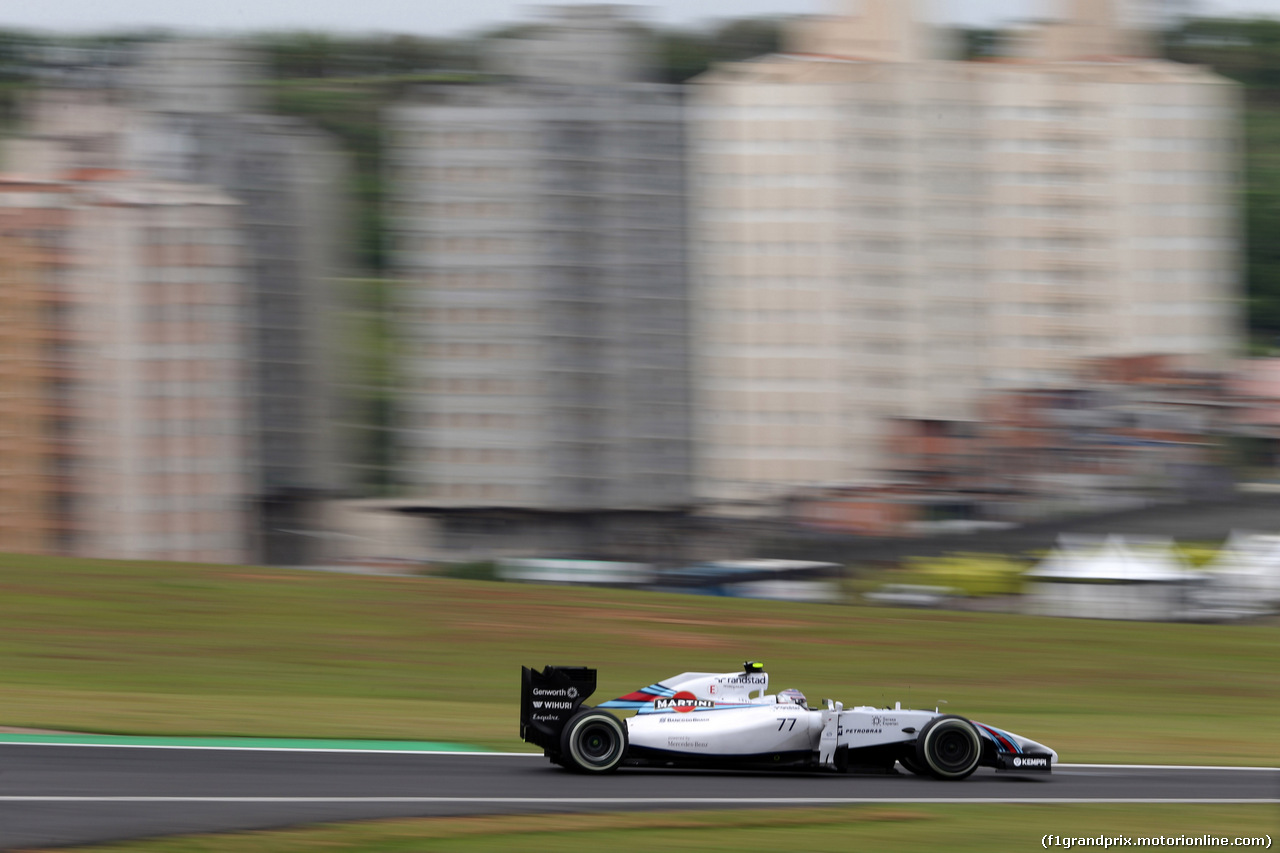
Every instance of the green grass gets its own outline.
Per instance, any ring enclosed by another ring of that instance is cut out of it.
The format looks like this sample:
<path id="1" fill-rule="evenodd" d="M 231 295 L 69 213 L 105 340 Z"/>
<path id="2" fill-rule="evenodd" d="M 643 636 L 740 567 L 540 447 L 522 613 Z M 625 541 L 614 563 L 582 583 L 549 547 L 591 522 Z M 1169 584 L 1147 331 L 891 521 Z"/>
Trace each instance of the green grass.
<path id="1" fill-rule="evenodd" d="M 304 853 L 339 850 L 345 853 L 415 853 L 421 851 L 476 853 L 588 851 L 629 849 L 693 851 L 722 850 L 840 851 L 863 850 L 974 852 L 1040 850 L 1043 835 L 1070 837 L 1126 836 L 1255 837 L 1278 833 L 1274 806 L 1053 806 L 913 805 L 755 811 L 468 817 L 366 822 L 281 831 L 137 841 L 84 848 L 103 853 Z M 1226 849 L 1191 846 L 1177 849 Z"/>
<path id="2" fill-rule="evenodd" d="M 777 687 L 799 686 L 812 698 L 923 707 L 947 700 L 947 710 L 1012 729 L 1056 748 L 1065 761 L 1275 764 L 1280 746 L 1274 711 L 1280 703 L 1280 632 L 1276 623 L 1222 626 L 1127 623 L 764 602 L 421 578 L 371 578 L 275 569 L 55 559 L 0 555 L 0 725 L 115 733 L 454 740 L 503 750 L 527 748 L 517 738 L 518 666 L 554 663 L 594 665 L 600 671 L 599 701 L 685 670 L 729 671 L 747 658 L 765 661 Z"/>

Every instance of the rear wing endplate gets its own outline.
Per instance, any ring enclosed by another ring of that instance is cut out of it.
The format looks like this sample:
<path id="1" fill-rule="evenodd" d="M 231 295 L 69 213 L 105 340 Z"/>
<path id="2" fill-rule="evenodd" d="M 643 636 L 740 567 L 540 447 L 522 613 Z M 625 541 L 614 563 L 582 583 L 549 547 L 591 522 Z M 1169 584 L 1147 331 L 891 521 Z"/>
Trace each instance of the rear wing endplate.
<path id="1" fill-rule="evenodd" d="M 520 718 L 520 735 L 523 740 L 552 751 L 559 751 L 561 732 L 569 719 L 596 689 L 597 679 L 596 669 L 577 666 L 546 666 L 541 672 L 522 666 Z"/>

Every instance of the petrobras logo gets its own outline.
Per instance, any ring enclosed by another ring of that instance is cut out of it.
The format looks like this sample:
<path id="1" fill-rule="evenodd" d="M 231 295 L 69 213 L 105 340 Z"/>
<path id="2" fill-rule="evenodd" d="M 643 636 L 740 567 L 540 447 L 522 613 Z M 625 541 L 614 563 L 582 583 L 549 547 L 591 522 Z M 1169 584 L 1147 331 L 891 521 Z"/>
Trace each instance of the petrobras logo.
<path id="1" fill-rule="evenodd" d="M 655 699 L 654 708 L 660 710 L 673 709 L 681 713 L 687 713 L 697 708 L 713 708 L 715 703 L 711 700 L 697 698 L 693 693 L 686 691 L 681 691 L 668 698 Z"/>
<path id="2" fill-rule="evenodd" d="M 717 678 L 716 682 L 721 684 L 750 685 L 763 686 L 767 685 L 768 680 L 766 675 L 739 674 L 737 675 Z"/>
<path id="3" fill-rule="evenodd" d="M 567 688 L 559 688 L 553 689 L 533 687 L 532 694 L 536 696 L 563 696 L 572 699 L 576 698 L 579 694 L 577 688 L 572 686 Z"/>
<path id="4" fill-rule="evenodd" d="M 1029 757 L 1015 756 L 1012 762 L 1014 767 L 1041 768 L 1045 768 L 1049 766 L 1049 759 L 1041 757 Z"/>
<path id="5" fill-rule="evenodd" d="M 571 710 L 574 704 L 570 701 L 532 701 L 532 706 L 536 709 L 559 710 Z"/>

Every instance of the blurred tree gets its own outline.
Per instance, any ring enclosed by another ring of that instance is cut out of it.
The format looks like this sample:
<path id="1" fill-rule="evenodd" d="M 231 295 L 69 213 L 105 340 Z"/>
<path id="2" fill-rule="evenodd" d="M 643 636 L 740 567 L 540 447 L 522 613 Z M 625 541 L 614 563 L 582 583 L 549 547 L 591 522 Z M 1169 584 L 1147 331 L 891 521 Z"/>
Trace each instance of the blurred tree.
<path id="1" fill-rule="evenodd" d="M 496 39 L 512 39 L 533 38 L 542 28 L 539 24 L 533 23 L 517 23 L 515 24 L 507 24 L 486 30 L 480 36 L 481 40 Z"/>
<path id="2" fill-rule="evenodd" d="M 16 80 L 25 76 L 29 69 L 29 54 L 38 42 L 32 34 L 14 30 L 0 30 L 0 80 Z"/>
<path id="3" fill-rule="evenodd" d="M 1256 105 L 1247 110 L 1247 134 L 1244 185 L 1244 210 L 1246 249 L 1246 264 L 1249 326 L 1256 339 L 1270 352 L 1280 351 L 1280 101 L 1273 101 L 1267 106 Z"/>
<path id="4" fill-rule="evenodd" d="M 996 29 L 976 28 L 963 28 L 958 31 L 958 43 L 955 48 L 958 52 L 958 59 L 973 61 L 997 57 L 1006 54 L 1006 35 L 1004 31 Z"/>
<path id="5" fill-rule="evenodd" d="M 1245 103 L 1244 172 L 1242 177 L 1244 229 L 1247 243 L 1245 264 L 1249 327 L 1259 351 L 1280 351 L 1280 226 L 1280 19 L 1189 19 L 1164 34 L 1164 53 L 1170 60 L 1203 65 L 1242 84 Z"/>
<path id="6" fill-rule="evenodd" d="M 784 21 L 778 18 L 745 18 L 726 22 L 718 27 L 714 34 L 714 39 L 722 56 L 728 58 L 745 58 L 777 52 L 781 46 L 782 29 Z"/>
<path id="7" fill-rule="evenodd" d="M 437 73 L 444 71 L 472 71 L 478 68 L 478 43 L 473 39 L 437 39 L 405 34 L 370 36 L 347 36 L 311 32 L 262 33 L 255 38 L 255 47 L 265 56 L 272 78 L 279 80 L 353 79 Z"/>
<path id="8" fill-rule="evenodd" d="M 702 73 L 708 69 L 711 60 L 703 37 L 685 32 L 669 32 L 656 35 L 656 55 L 660 79 L 667 83 L 681 82 Z"/>
<path id="9" fill-rule="evenodd" d="M 419 37 L 398 35 L 387 39 L 380 44 L 387 73 L 398 74 L 422 72 L 431 69 L 437 64 L 439 49 L 435 43 Z"/>
<path id="10" fill-rule="evenodd" d="M 268 60 L 272 76 L 276 78 L 321 78 L 336 76 L 343 57 L 350 55 L 334 36 L 316 32 L 296 32 L 286 34 L 266 36 L 261 45 Z"/>
<path id="11" fill-rule="evenodd" d="M 1251 88 L 1280 89 L 1280 19 L 1231 19 L 1205 18 L 1188 20 L 1164 34 L 1164 50 L 1167 57 L 1176 61 L 1210 66 L 1217 72 Z"/>
<path id="12" fill-rule="evenodd" d="M 31 86 L 31 53 L 39 42 L 34 35 L 17 30 L 0 30 L 0 132 L 6 132 L 16 123 L 21 92 Z"/>
<path id="13" fill-rule="evenodd" d="M 341 428 L 347 448 L 347 458 L 364 493 L 387 494 L 394 481 L 394 397 L 397 386 L 395 347 L 396 338 L 392 324 L 392 292 L 395 284 L 389 279 L 364 278 L 343 280 L 342 300 L 347 310 L 343 311 L 341 340 L 333 343 L 345 347 L 344 371 L 340 379 L 346 411 Z"/>
<path id="14" fill-rule="evenodd" d="M 741 60 L 776 52 L 780 49 L 783 23 L 781 18 L 750 18 L 725 22 L 710 30 L 670 30 L 654 31 L 651 36 L 658 77 L 663 82 L 682 83 L 706 71 L 715 63 Z"/>

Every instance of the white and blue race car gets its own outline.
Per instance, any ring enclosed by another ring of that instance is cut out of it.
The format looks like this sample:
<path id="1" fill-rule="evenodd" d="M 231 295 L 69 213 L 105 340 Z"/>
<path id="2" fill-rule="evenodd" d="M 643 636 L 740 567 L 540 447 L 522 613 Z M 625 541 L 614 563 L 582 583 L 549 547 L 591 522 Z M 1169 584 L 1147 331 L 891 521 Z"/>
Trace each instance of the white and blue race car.
<path id="1" fill-rule="evenodd" d="M 686 672 L 593 707 L 583 704 L 596 688 L 596 671 L 583 666 L 546 666 L 541 672 L 522 666 L 520 733 L 523 740 L 541 747 L 552 762 L 572 770 L 591 773 L 611 772 L 621 766 L 818 769 L 838 771 L 893 772 L 896 763 L 913 773 L 948 780 L 963 780 L 981 766 L 1022 773 L 1049 773 L 1058 759 L 1056 752 L 1032 740 L 956 715 L 934 711 L 864 706 L 845 708 L 842 703 L 823 699 L 822 707 L 812 708 L 797 689 L 768 694 L 769 676 L 758 662 L 746 662 L 741 671 L 725 673 Z M 636 715 L 621 719 L 605 709 L 634 710 Z"/>

